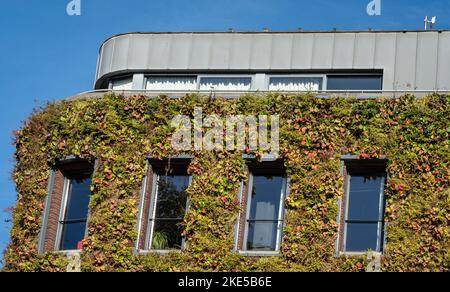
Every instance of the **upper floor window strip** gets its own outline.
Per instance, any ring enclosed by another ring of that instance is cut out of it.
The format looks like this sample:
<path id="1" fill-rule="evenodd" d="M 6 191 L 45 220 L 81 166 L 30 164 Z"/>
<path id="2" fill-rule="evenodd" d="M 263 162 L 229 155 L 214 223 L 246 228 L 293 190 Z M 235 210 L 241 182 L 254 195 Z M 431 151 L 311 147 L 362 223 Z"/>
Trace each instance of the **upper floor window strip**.
<path id="1" fill-rule="evenodd" d="M 260 90 L 265 91 L 307 92 L 309 91 L 314 92 L 323 90 L 334 91 L 373 91 L 382 90 L 383 84 L 383 74 L 338 74 L 330 73 L 317 75 L 301 74 L 296 75 L 288 74 L 281 74 L 277 75 L 269 74 L 264 74 L 266 81 L 254 83 L 255 75 L 216 75 L 212 74 L 208 75 L 150 75 L 146 77 L 145 89 L 152 91 L 242 91 Z M 131 90 L 133 86 L 133 81 L 130 77 L 121 79 L 113 79 L 110 83 L 110 89 L 115 90 Z"/>

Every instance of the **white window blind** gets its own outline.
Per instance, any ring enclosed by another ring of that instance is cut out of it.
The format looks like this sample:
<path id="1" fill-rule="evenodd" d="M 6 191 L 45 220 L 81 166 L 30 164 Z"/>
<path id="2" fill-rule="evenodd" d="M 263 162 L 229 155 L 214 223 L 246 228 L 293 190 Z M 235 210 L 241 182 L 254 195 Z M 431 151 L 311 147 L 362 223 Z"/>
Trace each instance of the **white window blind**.
<path id="1" fill-rule="evenodd" d="M 115 90 L 131 90 L 132 88 L 132 82 L 133 84 L 132 78 L 127 78 L 125 79 L 121 79 L 113 80 L 112 83 L 112 89 Z"/>
<path id="2" fill-rule="evenodd" d="M 152 90 L 159 91 L 157 90 L 166 91 L 183 91 L 183 90 L 187 91 L 196 90 L 197 88 L 197 77 L 148 77 L 146 87 L 147 90 Z"/>
<path id="3" fill-rule="evenodd" d="M 226 91 L 247 91 L 251 90 L 252 80 L 250 77 L 202 77 L 200 80 L 200 90 L 205 90 Z"/>
<path id="4" fill-rule="evenodd" d="M 295 77 L 271 77 L 269 85 L 269 91 L 317 91 L 321 89 L 322 82 L 322 78 Z"/>

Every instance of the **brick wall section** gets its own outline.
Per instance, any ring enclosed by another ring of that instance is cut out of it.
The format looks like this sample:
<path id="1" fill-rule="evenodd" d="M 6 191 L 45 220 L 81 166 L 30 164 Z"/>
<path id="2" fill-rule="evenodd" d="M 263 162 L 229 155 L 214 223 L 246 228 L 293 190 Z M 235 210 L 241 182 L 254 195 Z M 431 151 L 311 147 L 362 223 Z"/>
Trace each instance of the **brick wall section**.
<path id="1" fill-rule="evenodd" d="M 338 252 L 342 252 L 344 251 L 344 247 L 345 237 L 344 239 L 345 231 L 345 217 L 347 202 L 348 198 L 347 197 L 347 192 L 349 187 L 348 182 L 347 168 L 348 167 L 344 166 L 344 178 L 343 176 L 344 182 L 344 194 L 341 201 L 341 204 L 339 212 L 340 212 L 340 222 L 338 222 L 339 226 L 339 237 L 338 248 Z"/>
<path id="2" fill-rule="evenodd" d="M 238 233 L 237 250 L 241 251 L 246 249 L 245 248 L 244 238 L 246 225 L 248 201 L 249 185 L 249 179 L 246 179 L 248 180 L 244 182 L 241 203 L 241 210 L 239 218 L 238 231 Z M 251 177 L 250 176 L 250 173 L 247 169 L 247 178 Z"/>
<path id="3" fill-rule="evenodd" d="M 145 188 L 145 191 L 143 195 L 144 197 L 143 207 L 141 219 L 141 224 L 140 237 L 138 243 L 138 249 L 141 250 L 146 250 L 145 243 L 148 234 L 147 234 L 149 222 L 151 198 L 153 187 L 154 173 L 151 167 L 150 166 L 147 175 L 147 180 Z"/>
<path id="4" fill-rule="evenodd" d="M 51 200 L 49 208 L 49 216 L 45 232 L 44 251 L 47 252 L 51 252 L 55 250 L 56 240 L 61 207 L 63 194 L 64 184 L 65 179 L 61 171 L 55 171 L 54 184 L 52 189 Z"/>

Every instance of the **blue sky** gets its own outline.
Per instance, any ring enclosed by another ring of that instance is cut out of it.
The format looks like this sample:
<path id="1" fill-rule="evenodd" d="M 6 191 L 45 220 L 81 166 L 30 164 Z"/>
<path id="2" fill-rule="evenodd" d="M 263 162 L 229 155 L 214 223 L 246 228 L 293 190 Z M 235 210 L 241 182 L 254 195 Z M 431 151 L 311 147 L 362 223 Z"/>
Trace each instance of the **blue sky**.
<path id="1" fill-rule="evenodd" d="M 273 30 L 295 30 L 300 27 L 307 30 L 326 30 L 334 28 L 345 30 L 356 29 L 422 29 L 424 15 L 438 15 L 438 24 L 435 28 L 450 29 L 450 2 L 446 0 L 382 0 L 382 16 L 367 16 L 366 7 L 371 0 L 116 0 L 81 0 L 81 16 L 67 16 L 65 7 L 71 0 L 3 0 L 0 4 L 0 97 L 3 103 L 0 119 L 0 250 L 4 250 L 8 240 L 10 224 L 4 222 L 10 217 L 3 209 L 13 206 L 17 195 L 10 177 L 14 164 L 13 160 L 12 131 L 18 129 L 34 108 L 44 104 L 49 100 L 56 100 L 84 91 L 92 89 L 94 78 L 98 49 L 103 40 L 114 34 L 133 31 L 225 31 L 232 27 L 238 31 L 261 31 L 265 26 Z"/>

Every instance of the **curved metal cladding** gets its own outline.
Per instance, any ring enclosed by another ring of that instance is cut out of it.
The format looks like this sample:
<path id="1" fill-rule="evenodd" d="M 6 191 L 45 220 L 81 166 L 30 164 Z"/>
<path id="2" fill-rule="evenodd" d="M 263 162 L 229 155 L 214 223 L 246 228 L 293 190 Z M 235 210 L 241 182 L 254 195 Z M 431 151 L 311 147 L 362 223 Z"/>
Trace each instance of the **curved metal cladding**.
<path id="1" fill-rule="evenodd" d="M 296 73 L 320 71 L 331 72 L 342 70 L 378 70 L 383 72 L 383 90 L 450 90 L 450 31 L 394 31 L 390 32 L 360 31 L 358 32 L 317 32 L 277 33 L 135 33 L 120 35 L 110 38 L 101 46 L 96 77 L 96 88 L 100 88 L 106 79 L 125 73 L 148 73 L 203 72 L 207 73 L 220 72 L 289 72 Z"/>

